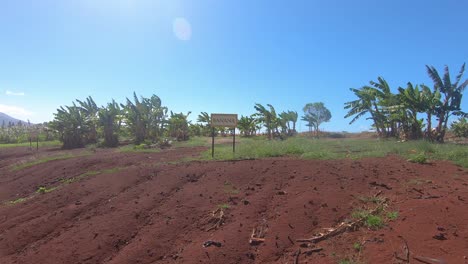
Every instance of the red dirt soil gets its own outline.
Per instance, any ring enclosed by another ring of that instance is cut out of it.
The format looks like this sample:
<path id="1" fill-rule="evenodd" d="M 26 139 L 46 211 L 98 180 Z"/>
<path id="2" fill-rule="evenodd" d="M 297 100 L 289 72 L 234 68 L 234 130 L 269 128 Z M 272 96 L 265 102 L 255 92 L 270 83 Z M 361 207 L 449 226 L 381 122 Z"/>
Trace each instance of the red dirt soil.
<path id="1" fill-rule="evenodd" d="M 347 258 L 367 263 L 400 263 L 395 254 L 405 258 L 403 247 L 406 239 L 409 248 L 411 263 L 419 263 L 413 258 L 419 256 L 444 260 L 440 263 L 468 263 L 468 171 L 445 161 L 422 165 L 410 163 L 396 156 L 358 160 L 343 160 L 325 161 L 284 158 L 219 162 L 180 162 L 182 158 L 196 157 L 204 148 L 189 148 L 171 149 L 156 153 L 122 153 L 112 150 L 98 150 L 85 156 L 53 161 L 14 171 L 12 165 L 39 157 L 61 155 L 65 153 L 80 154 L 85 150 L 66 151 L 45 150 L 33 155 L 25 148 L 0 149 L 0 263 L 228 263 L 336 263 Z M 376 231 L 363 226 L 311 245 L 296 242 L 297 239 L 310 238 L 328 228 L 350 220 L 352 212 L 360 208 L 372 208 L 375 204 L 363 202 L 363 197 L 371 197 L 377 194 L 388 199 L 386 212 L 398 211 L 398 218 Z M 249 239 L 254 228 L 264 229 L 264 242 L 251 246 Z M 100 171 L 117 167 L 121 169 L 88 176 L 68 184 L 62 182 L 90 171 Z M 217 228 L 212 213 L 222 207 L 224 223 Z M 44 194 L 35 193 L 39 186 L 60 188 Z M 220 242 L 221 246 L 202 247 L 206 241 Z M 8 203 L 22 197 L 29 197 L 26 201 L 14 204 Z M 311 248 L 324 248 L 319 252 L 304 254 Z M 364 244 L 360 252 L 352 247 L 356 243 Z"/>

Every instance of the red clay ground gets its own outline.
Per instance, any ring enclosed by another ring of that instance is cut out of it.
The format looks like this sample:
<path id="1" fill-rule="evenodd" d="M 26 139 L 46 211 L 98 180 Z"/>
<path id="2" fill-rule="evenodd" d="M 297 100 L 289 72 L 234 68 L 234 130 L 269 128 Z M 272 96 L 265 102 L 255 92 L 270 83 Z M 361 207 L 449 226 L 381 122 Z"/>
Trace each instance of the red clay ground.
<path id="1" fill-rule="evenodd" d="M 414 256 L 428 257 L 446 261 L 437 263 L 468 263 L 468 171 L 444 161 L 424 165 L 409 163 L 395 156 L 357 160 L 320 161 L 285 158 L 228 162 L 176 162 L 185 157 L 196 156 L 203 149 L 197 148 L 170 149 L 159 153 L 121 153 L 110 150 L 100 150 L 87 156 L 53 161 L 16 171 L 11 170 L 13 165 L 35 158 L 25 149 L 0 149 L 0 263 L 276 263 L 336 263 L 347 258 L 358 260 L 362 263 L 399 263 L 394 254 L 404 257 L 403 244 L 406 239 L 411 254 L 410 263 L 419 263 Z M 398 218 L 377 231 L 362 227 L 311 245 L 296 242 L 297 239 L 307 238 L 350 219 L 353 211 L 360 208 L 372 208 L 375 204 L 362 202 L 362 197 L 371 197 L 379 192 L 381 198 L 388 198 L 387 212 L 399 211 Z M 248 244 L 253 228 L 264 230 L 264 242 L 257 245 Z M 34 156 L 54 156 L 66 153 L 81 154 L 84 150 L 67 151 L 46 150 Z M 211 213 L 221 207 L 224 213 L 224 223 L 216 229 L 216 220 Z M 41 194 L 34 193 L 39 186 L 61 186 L 52 192 Z M 221 247 L 213 246 L 204 248 L 203 243 L 210 240 L 222 243 Z M 358 242 L 365 245 L 359 253 L 352 245 Z M 101 171 L 101 174 L 78 177 L 89 171 Z M 13 204 L 7 203 L 28 196 L 26 201 Z M 323 248 L 321 252 L 303 253 L 317 247 Z M 72 179 L 77 177 L 72 183 L 63 183 L 64 179 Z M 434 239 L 436 235 L 447 240 Z"/>

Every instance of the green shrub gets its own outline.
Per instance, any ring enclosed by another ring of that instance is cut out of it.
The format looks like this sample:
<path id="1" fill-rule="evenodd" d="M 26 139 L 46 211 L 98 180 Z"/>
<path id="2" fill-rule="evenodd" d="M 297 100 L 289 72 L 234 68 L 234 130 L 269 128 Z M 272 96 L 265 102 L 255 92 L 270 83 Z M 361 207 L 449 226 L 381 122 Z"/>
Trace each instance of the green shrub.
<path id="1" fill-rule="evenodd" d="M 452 123 L 451 128 L 451 129 L 456 136 L 459 137 L 468 137 L 468 122 L 466 118 L 460 118 L 459 120 Z"/>
<path id="2" fill-rule="evenodd" d="M 370 215 L 366 218 L 365 223 L 367 227 L 374 229 L 378 229 L 382 227 L 383 227 L 384 223 L 381 217 L 376 215 Z"/>
<path id="3" fill-rule="evenodd" d="M 387 214 L 387 218 L 392 221 L 396 220 L 397 219 L 399 214 L 397 213 L 399 212 L 396 211 L 392 212 L 388 212 Z"/>
<path id="4" fill-rule="evenodd" d="M 416 155 L 412 155 L 408 160 L 410 162 L 422 164 L 425 164 L 427 161 L 427 159 L 424 153 L 420 153 Z"/>

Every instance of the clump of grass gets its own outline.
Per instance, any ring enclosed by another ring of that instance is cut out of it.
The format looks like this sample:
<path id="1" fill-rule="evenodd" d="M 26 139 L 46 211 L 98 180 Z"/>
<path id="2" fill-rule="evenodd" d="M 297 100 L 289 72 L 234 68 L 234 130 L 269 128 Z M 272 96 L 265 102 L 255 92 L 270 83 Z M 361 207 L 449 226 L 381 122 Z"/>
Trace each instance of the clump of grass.
<path id="1" fill-rule="evenodd" d="M 379 229 L 384 226 L 384 222 L 382 218 L 380 216 L 376 215 L 369 215 L 365 220 L 365 225 L 372 229 Z"/>
<path id="2" fill-rule="evenodd" d="M 25 202 L 26 201 L 30 198 L 27 197 L 22 197 L 24 198 L 20 198 L 10 201 L 6 202 L 7 205 L 13 205 Z"/>
<path id="3" fill-rule="evenodd" d="M 387 216 L 386 214 L 388 220 L 392 221 L 396 220 L 398 218 L 399 214 L 397 211 L 393 211 L 391 212 L 387 212 Z"/>
<path id="4" fill-rule="evenodd" d="M 363 246 L 360 242 L 356 242 L 353 244 L 353 248 L 357 251 L 361 251 L 363 247 Z"/>
<path id="5" fill-rule="evenodd" d="M 218 208 L 223 209 L 229 209 L 230 207 L 230 205 L 225 203 L 223 204 L 218 205 Z"/>
<path id="6" fill-rule="evenodd" d="M 416 163 L 423 164 L 427 163 L 427 158 L 425 154 L 423 153 L 418 153 L 420 154 L 413 155 L 407 160 L 410 162 Z"/>
<path id="7" fill-rule="evenodd" d="M 355 219 L 359 220 L 363 220 L 364 225 L 374 230 L 382 228 L 384 226 L 384 222 L 378 211 L 373 214 L 371 214 L 371 212 L 367 210 L 357 210 L 352 213 L 352 217 Z"/>
<path id="8" fill-rule="evenodd" d="M 43 194 L 51 192 L 57 189 L 57 187 L 47 188 L 43 186 L 39 187 L 36 191 L 36 193 L 41 194 Z"/>

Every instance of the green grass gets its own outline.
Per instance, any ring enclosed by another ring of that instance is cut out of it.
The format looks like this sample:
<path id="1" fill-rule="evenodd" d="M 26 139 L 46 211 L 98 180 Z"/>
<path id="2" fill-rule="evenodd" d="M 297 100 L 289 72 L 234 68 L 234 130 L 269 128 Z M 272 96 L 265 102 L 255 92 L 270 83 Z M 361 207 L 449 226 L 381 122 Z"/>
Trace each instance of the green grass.
<path id="1" fill-rule="evenodd" d="M 131 144 L 129 145 L 123 146 L 118 148 L 118 152 L 119 151 L 123 153 L 133 152 L 144 153 L 152 153 L 159 152 L 162 150 L 159 148 L 145 148 L 145 145 L 135 145 Z"/>
<path id="2" fill-rule="evenodd" d="M 20 164 L 14 165 L 11 167 L 11 171 L 16 171 L 34 166 L 40 164 L 52 161 L 69 159 L 72 158 L 81 157 L 89 155 L 90 154 L 86 153 L 84 154 L 77 155 L 69 154 L 65 154 L 63 155 L 46 157 L 38 159 L 28 162 Z"/>
<path id="3" fill-rule="evenodd" d="M 252 138 L 240 138 L 236 147 L 236 153 L 232 153 L 232 146 L 229 144 L 215 144 L 215 160 L 255 159 L 258 158 L 288 156 L 294 156 L 306 159 L 341 159 L 345 158 L 356 159 L 367 157 L 383 157 L 389 154 L 394 154 L 399 155 L 407 159 L 413 157 L 415 153 L 419 153 L 432 160 L 449 160 L 461 166 L 468 167 L 468 149 L 466 146 L 451 144 L 436 144 L 421 140 L 419 141 L 398 142 L 395 140 L 363 139 L 313 139 L 302 137 L 294 137 L 283 141 L 275 140 L 260 140 Z M 202 153 L 201 159 L 206 160 L 211 160 L 211 149 Z"/>
<path id="4" fill-rule="evenodd" d="M 397 219 L 399 215 L 400 214 L 396 211 L 392 211 L 394 212 L 387 212 L 387 216 L 386 214 L 388 220 L 393 221 Z"/>
<path id="5" fill-rule="evenodd" d="M 204 146 L 206 147 L 211 146 L 211 138 L 209 137 L 192 137 L 187 141 L 174 141 L 172 142 L 172 146 L 177 148 L 182 147 L 195 147 Z"/>
<path id="6" fill-rule="evenodd" d="M 352 213 L 351 217 L 357 220 L 362 219 L 363 219 L 363 224 L 371 229 L 372 229 L 376 230 L 382 228 L 385 224 L 384 219 L 380 216 L 380 212 L 378 211 L 373 214 L 366 210 L 357 210 Z"/>
<path id="7" fill-rule="evenodd" d="M 39 142 L 39 148 L 46 147 L 57 147 L 61 146 L 61 143 L 58 141 L 45 141 L 43 142 Z M 5 144 L 0 144 L 0 148 L 4 148 L 19 147 L 29 147 L 30 145 L 30 143 L 29 142 L 25 142 L 23 143 Z M 36 149 L 36 144 L 34 141 L 32 145 L 34 149 L 35 147 Z"/>
<path id="8" fill-rule="evenodd" d="M 380 216 L 376 215 L 369 215 L 365 220 L 365 225 L 372 229 L 379 229 L 384 226 L 384 222 L 382 218 Z"/>
<path id="9" fill-rule="evenodd" d="M 230 207 L 230 205 L 228 204 L 222 204 L 218 205 L 218 208 L 223 209 L 229 209 Z"/>
<path id="10" fill-rule="evenodd" d="M 47 188 L 43 186 L 42 186 L 38 188 L 36 192 L 36 193 L 41 194 L 43 194 L 51 192 L 57 189 L 59 187 L 55 187 Z"/>
<path id="11" fill-rule="evenodd" d="M 14 205 L 22 203 L 28 200 L 30 198 L 26 197 L 23 197 L 25 198 L 20 198 L 10 201 L 9 201 L 4 204 L 10 205 Z"/>
<path id="12" fill-rule="evenodd" d="M 357 251 L 361 251 L 363 247 L 363 246 L 360 242 L 356 242 L 353 244 L 353 248 Z"/>
<path id="13" fill-rule="evenodd" d="M 62 179 L 60 183 L 69 184 L 76 182 L 82 179 L 92 176 L 100 174 L 109 174 L 117 172 L 123 169 L 122 167 L 118 167 L 114 168 L 96 171 L 89 171 L 79 175 L 79 176 L 74 177 L 66 179 Z"/>
<path id="14" fill-rule="evenodd" d="M 427 163 L 427 158 L 425 154 L 426 153 L 418 153 L 420 154 L 413 155 L 412 154 L 408 160 L 410 162 L 416 163 L 423 164 Z"/>

